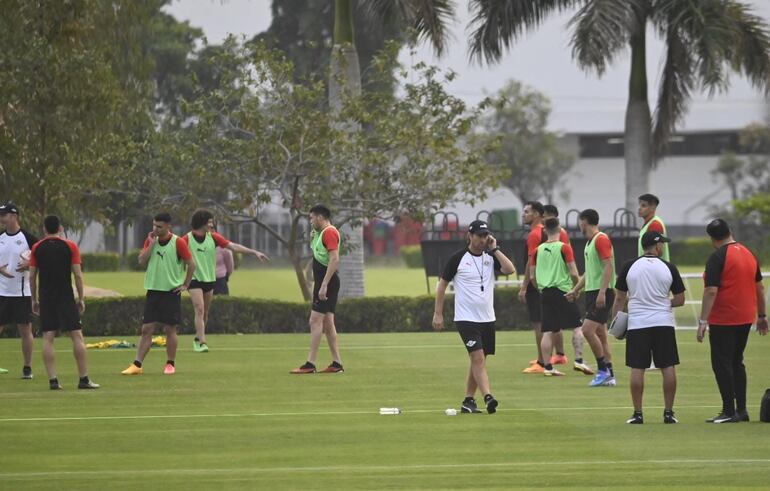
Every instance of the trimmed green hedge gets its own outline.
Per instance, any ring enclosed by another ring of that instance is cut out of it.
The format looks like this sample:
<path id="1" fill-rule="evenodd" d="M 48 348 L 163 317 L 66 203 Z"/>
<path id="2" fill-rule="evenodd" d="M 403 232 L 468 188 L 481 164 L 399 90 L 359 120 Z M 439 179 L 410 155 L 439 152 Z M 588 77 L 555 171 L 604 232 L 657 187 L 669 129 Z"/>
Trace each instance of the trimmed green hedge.
<path id="1" fill-rule="evenodd" d="M 116 253 L 82 253 L 81 258 L 82 268 L 84 272 L 114 271 L 118 271 L 120 268 L 120 256 Z"/>
<path id="2" fill-rule="evenodd" d="M 308 333 L 309 304 L 304 303 L 287 302 L 231 297 L 217 297 L 212 304 L 207 332 L 215 333 Z M 434 297 L 425 295 L 418 297 L 378 297 L 344 300 L 337 306 L 336 323 L 340 332 L 415 332 L 432 330 Z M 114 337 L 135 336 L 139 334 L 144 304 L 144 297 L 113 297 L 86 300 L 86 310 L 83 316 L 83 327 L 85 336 L 107 336 Z M 517 301 L 515 288 L 505 288 L 495 291 L 497 328 L 501 330 L 530 329 L 526 307 Z M 192 304 L 186 295 L 182 300 L 183 317 L 180 333 L 187 334 L 194 333 Z M 453 314 L 453 296 L 447 294 L 444 315 L 446 329 L 454 331 Z M 16 329 L 6 329 L 5 336 L 17 336 Z"/>
<path id="3" fill-rule="evenodd" d="M 400 254 L 405 263 L 408 268 L 413 268 L 418 269 L 423 268 L 422 254 L 420 245 L 413 245 L 411 246 L 405 246 L 400 249 Z"/>
<path id="4" fill-rule="evenodd" d="M 671 262 L 677 265 L 705 265 L 708 258 L 714 251 L 709 238 L 688 238 L 681 240 L 673 241 L 670 245 L 670 254 Z"/>
<path id="5" fill-rule="evenodd" d="M 128 251 L 124 257 L 124 267 L 131 271 L 146 271 L 146 265 L 144 266 L 140 265 L 138 261 L 139 254 L 141 253 L 141 249 L 135 249 Z"/>

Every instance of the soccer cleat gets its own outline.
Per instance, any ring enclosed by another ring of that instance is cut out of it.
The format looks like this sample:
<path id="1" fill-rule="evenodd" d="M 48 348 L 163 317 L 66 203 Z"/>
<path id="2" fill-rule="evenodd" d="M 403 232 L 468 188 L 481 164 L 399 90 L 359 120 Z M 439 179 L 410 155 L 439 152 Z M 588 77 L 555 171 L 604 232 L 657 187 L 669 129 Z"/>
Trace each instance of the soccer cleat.
<path id="1" fill-rule="evenodd" d="M 316 368 L 314 364 L 309 362 L 307 362 L 301 366 L 290 371 L 291 374 L 309 374 L 316 373 Z"/>
<path id="2" fill-rule="evenodd" d="M 544 367 L 537 363 L 535 363 L 535 364 L 528 367 L 523 370 L 522 372 L 528 374 L 541 374 L 545 371 Z"/>
<path id="3" fill-rule="evenodd" d="M 343 366 L 334 360 L 330 365 L 323 369 L 320 373 L 340 373 L 344 372 Z"/>
<path id="4" fill-rule="evenodd" d="M 63 386 L 60 384 L 58 380 L 52 380 L 54 381 L 49 381 L 49 386 L 50 390 L 63 390 Z"/>
<path id="5" fill-rule="evenodd" d="M 679 422 L 677 418 L 675 416 L 673 410 L 664 410 L 663 416 L 663 420 L 664 424 L 675 424 Z"/>
<path id="6" fill-rule="evenodd" d="M 475 413 L 481 413 L 482 411 L 478 409 L 477 403 L 476 403 L 475 399 L 467 399 L 462 402 L 461 407 L 461 413 L 468 413 L 466 414 Z"/>
<path id="7" fill-rule="evenodd" d="M 494 414 L 497 410 L 497 408 L 499 404 L 497 400 L 490 394 L 489 393 L 486 397 L 485 395 L 485 401 L 486 407 L 488 414 Z"/>
<path id="8" fill-rule="evenodd" d="M 635 411 L 632 416 L 632 417 L 625 422 L 628 424 L 643 424 L 643 415 L 641 411 Z"/>
<path id="9" fill-rule="evenodd" d="M 750 418 L 748 413 L 746 410 L 736 411 L 736 416 L 739 422 L 749 422 Z"/>
<path id="10" fill-rule="evenodd" d="M 30 367 L 23 367 L 22 378 L 23 379 L 29 380 L 33 379 L 33 376 L 32 371 Z"/>
<path id="11" fill-rule="evenodd" d="M 613 386 L 613 387 L 617 385 L 616 379 L 613 377 L 612 377 L 606 381 L 603 385 L 604 386 Z"/>
<path id="12" fill-rule="evenodd" d="M 534 365 L 538 363 L 538 360 L 536 359 L 529 361 L 529 365 Z"/>
<path id="13" fill-rule="evenodd" d="M 568 362 L 568 357 L 565 355 L 559 355 L 557 354 L 550 357 L 550 363 L 553 365 L 566 365 Z"/>
<path id="14" fill-rule="evenodd" d="M 209 348 L 206 342 L 199 342 L 195 339 L 193 343 L 193 348 L 194 352 L 197 352 L 204 353 L 209 351 Z"/>
<path id="15" fill-rule="evenodd" d="M 712 418 L 707 419 L 706 422 L 715 424 L 730 423 L 736 423 L 740 421 L 736 414 L 730 415 L 722 411 L 716 416 Z"/>
<path id="16" fill-rule="evenodd" d="M 93 381 L 89 380 L 84 382 L 83 381 L 79 382 L 78 387 L 78 389 L 96 389 L 100 388 L 100 385 L 93 382 Z"/>
<path id="17" fill-rule="evenodd" d="M 198 338 L 195 338 L 193 341 L 193 349 L 195 352 L 199 352 L 200 350 L 200 344 Z"/>
<path id="18" fill-rule="evenodd" d="M 138 367 L 134 364 L 132 363 L 129 367 L 122 371 L 121 374 L 126 375 L 139 375 L 143 374 L 143 369 L 142 367 Z"/>
<path id="19" fill-rule="evenodd" d="M 8 370 L 3 368 L 0 368 L 0 374 L 4 374 L 8 373 Z"/>
<path id="20" fill-rule="evenodd" d="M 169 363 L 167 363 L 164 368 L 164 369 L 163 373 L 166 375 L 171 375 L 175 374 L 175 366 Z"/>
<path id="21" fill-rule="evenodd" d="M 573 366 L 573 370 L 581 372 L 586 375 L 594 375 L 595 373 L 587 364 L 583 363 L 574 362 Z"/>
<path id="22" fill-rule="evenodd" d="M 557 376 L 564 376 L 564 373 L 561 372 L 554 368 L 550 369 L 552 370 L 544 369 L 543 374 L 543 375 L 548 377 Z"/>
<path id="23" fill-rule="evenodd" d="M 603 386 L 612 378 L 609 371 L 599 371 L 592 380 L 589 384 L 590 387 L 594 387 Z"/>

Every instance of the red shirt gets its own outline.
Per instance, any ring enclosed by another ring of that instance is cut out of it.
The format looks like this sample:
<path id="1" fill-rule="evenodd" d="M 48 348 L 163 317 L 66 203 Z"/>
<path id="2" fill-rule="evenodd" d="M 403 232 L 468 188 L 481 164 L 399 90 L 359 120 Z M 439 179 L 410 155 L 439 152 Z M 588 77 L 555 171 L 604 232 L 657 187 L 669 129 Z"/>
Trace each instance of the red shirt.
<path id="1" fill-rule="evenodd" d="M 649 225 L 647 229 L 648 233 L 650 231 L 654 231 L 663 234 L 665 233 L 664 228 L 661 222 L 657 220 L 653 220 Z"/>
<path id="2" fill-rule="evenodd" d="M 611 242 L 609 238 L 606 234 L 597 234 L 595 238 L 594 237 L 595 244 L 594 246 L 601 260 L 611 259 L 613 255 L 613 250 Z"/>
<path id="3" fill-rule="evenodd" d="M 722 246 L 709 257 L 704 275 L 704 282 L 706 287 L 718 287 L 717 295 L 708 319 L 709 324 L 729 326 L 734 326 L 750 324 L 756 320 L 757 312 L 757 299 L 756 284 L 762 280 L 759 263 L 753 253 L 742 244 L 736 242 Z"/>
<path id="4" fill-rule="evenodd" d="M 188 261 L 193 259 L 192 254 L 187 243 L 184 239 L 177 236 L 176 245 L 177 254 L 178 258 L 184 261 Z M 148 237 L 144 243 L 143 249 L 147 249 L 150 245 L 150 241 Z M 170 237 L 167 241 L 163 242 L 158 239 L 161 245 L 167 244 L 171 239 Z M 172 236 L 175 234 L 171 234 Z"/>
<path id="5" fill-rule="evenodd" d="M 528 257 L 530 260 L 540 244 L 547 242 L 548 238 L 542 223 L 532 227 L 527 239 L 527 245 Z M 559 240 L 565 244 L 570 245 L 570 240 L 569 235 L 564 228 L 561 227 Z"/>
<path id="6" fill-rule="evenodd" d="M 331 251 L 339 249 L 340 237 L 339 232 L 334 226 L 328 227 L 323 231 L 321 239 L 323 244 L 327 251 Z"/>
<path id="7" fill-rule="evenodd" d="M 220 234 L 216 232 L 211 232 L 211 235 L 215 243 L 215 247 L 226 248 L 231 242 Z M 180 238 L 189 246 L 189 236 L 190 235 L 186 234 Z M 200 239 L 200 237 L 194 232 L 192 232 L 196 239 Z M 201 238 L 205 239 L 205 235 Z"/>

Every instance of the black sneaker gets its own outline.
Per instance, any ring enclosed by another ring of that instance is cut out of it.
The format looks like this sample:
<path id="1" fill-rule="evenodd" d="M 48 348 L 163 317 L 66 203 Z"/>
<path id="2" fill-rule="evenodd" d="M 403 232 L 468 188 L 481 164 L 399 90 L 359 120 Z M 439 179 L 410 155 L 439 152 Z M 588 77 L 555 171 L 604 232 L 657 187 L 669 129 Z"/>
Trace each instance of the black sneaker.
<path id="1" fill-rule="evenodd" d="M 31 367 L 23 367 L 22 378 L 28 380 L 33 379 L 33 375 L 32 372 Z"/>
<path id="2" fill-rule="evenodd" d="M 664 410 L 663 416 L 663 420 L 664 424 L 675 424 L 679 422 L 677 418 L 675 416 L 673 411 L 671 410 Z"/>
<path id="3" fill-rule="evenodd" d="M 80 381 L 78 385 L 78 389 L 96 389 L 100 388 L 100 385 L 95 383 L 89 379 L 90 380 L 84 381 Z"/>
<path id="4" fill-rule="evenodd" d="M 465 399 L 461 404 L 461 413 L 481 413 L 482 411 L 478 409 L 477 403 L 476 403 L 475 399 Z"/>
<path id="5" fill-rule="evenodd" d="M 723 411 L 716 416 L 705 421 L 708 423 L 720 424 L 725 423 L 736 423 L 740 421 L 735 414 L 731 415 L 726 413 Z"/>
<path id="6" fill-rule="evenodd" d="M 748 414 L 747 410 L 741 410 L 743 411 L 738 411 L 736 412 L 736 416 L 739 422 L 749 422 L 750 420 L 749 414 Z"/>
<path id="7" fill-rule="evenodd" d="M 58 380 L 49 380 L 49 386 L 50 390 L 63 390 L 63 386 L 60 384 Z"/>
<path id="8" fill-rule="evenodd" d="M 314 364 L 309 362 L 307 362 L 301 366 L 290 371 L 291 374 L 309 374 L 316 373 L 316 368 Z"/>
<path id="9" fill-rule="evenodd" d="M 632 417 L 625 422 L 628 424 L 643 424 L 643 413 L 640 411 L 635 411 L 632 416 Z"/>
<path id="10" fill-rule="evenodd" d="M 495 413 L 499 404 L 497 400 L 490 394 L 489 393 L 486 397 L 485 395 L 485 401 L 486 407 L 488 414 L 492 414 Z"/>

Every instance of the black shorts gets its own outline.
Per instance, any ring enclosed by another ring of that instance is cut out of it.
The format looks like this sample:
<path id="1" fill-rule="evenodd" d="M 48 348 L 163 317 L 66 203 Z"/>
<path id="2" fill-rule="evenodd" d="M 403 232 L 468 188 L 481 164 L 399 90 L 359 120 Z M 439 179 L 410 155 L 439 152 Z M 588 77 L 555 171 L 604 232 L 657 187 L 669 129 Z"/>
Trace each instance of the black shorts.
<path id="1" fill-rule="evenodd" d="M 540 292 L 530 282 L 527 287 L 526 296 L 526 303 L 530 322 L 535 323 L 541 322 L 542 316 L 542 310 Z"/>
<path id="2" fill-rule="evenodd" d="M 335 273 L 330 280 L 327 289 L 327 299 L 323 301 L 319 299 L 318 293 L 321 285 L 321 281 L 314 281 L 313 297 L 312 310 L 321 313 L 334 313 L 336 308 L 340 286 L 340 280 L 338 274 Z"/>
<path id="3" fill-rule="evenodd" d="M 455 324 L 468 353 L 482 349 L 485 355 L 495 355 L 495 322 L 480 323 L 467 321 L 455 321 Z"/>
<path id="4" fill-rule="evenodd" d="M 573 329 L 582 325 L 580 312 L 578 306 L 573 302 L 569 302 L 566 298 L 564 292 L 557 288 L 554 287 L 550 288 L 545 288 L 541 293 L 542 317 L 542 332 L 558 332 L 564 329 Z"/>
<path id="5" fill-rule="evenodd" d="M 657 368 L 665 368 L 678 365 L 679 360 L 674 327 L 670 326 L 653 327 L 638 329 L 628 329 L 626 337 L 626 366 L 638 369 L 649 369 L 652 360 Z"/>
<path id="6" fill-rule="evenodd" d="M 66 299 L 40 299 L 40 313 L 41 331 L 45 332 L 52 331 L 73 331 L 82 329 L 81 321 L 77 306 L 73 298 Z"/>
<path id="7" fill-rule="evenodd" d="M 228 286 L 229 277 L 222 277 L 216 279 L 213 291 L 214 295 L 229 295 L 229 284 Z"/>
<path id="8" fill-rule="evenodd" d="M 613 289 L 607 289 L 605 296 L 606 301 L 604 307 L 600 309 L 596 309 L 596 300 L 598 296 L 598 290 L 586 292 L 585 306 L 586 310 L 585 319 L 601 324 L 606 324 L 615 300 L 615 294 Z"/>
<path id="9" fill-rule="evenodd" d="M 181 294 L 172 292 L 148 290 L 146 295 L 146 299 L 142 322 L 145 324 L 156 323 L 172 326 L 176 326 L 180 324 L 181 320 Z"/>
<path id="10" fill-rule="evenodd" d="M 6 297 L 0 296 L 0 326 L 15 324 L 28 324 L 32 322 L 32 316 L 31 297 Z"/>
<path id="11" fill-rule="evenodd" d="M 201 289 L 205 293 L 214 290 L 216 282 L 203 282 L 193 279 L 190 283 L 188 290 L 195 289 Z"/>

